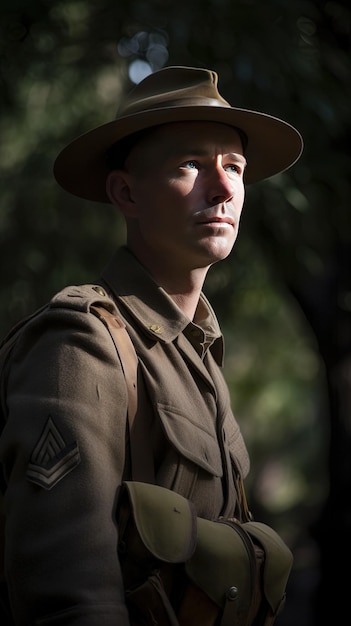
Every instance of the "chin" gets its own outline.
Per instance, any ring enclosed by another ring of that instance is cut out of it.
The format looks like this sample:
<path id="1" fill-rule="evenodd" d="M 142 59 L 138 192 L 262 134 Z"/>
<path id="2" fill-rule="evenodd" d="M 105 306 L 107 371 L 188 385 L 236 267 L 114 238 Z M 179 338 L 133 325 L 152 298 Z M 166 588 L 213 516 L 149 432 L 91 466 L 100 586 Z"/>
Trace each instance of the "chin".
<path id="1" fill-rule="evenodd" d="M 229 245 L 227 244 L 222 246 L 218 245 L 212 247 L 209 251 L 209 255 L 213 257 L 214 261 L 218 261 L 226 259 L 232 250 L 234 245 L 234 242 Z"/>

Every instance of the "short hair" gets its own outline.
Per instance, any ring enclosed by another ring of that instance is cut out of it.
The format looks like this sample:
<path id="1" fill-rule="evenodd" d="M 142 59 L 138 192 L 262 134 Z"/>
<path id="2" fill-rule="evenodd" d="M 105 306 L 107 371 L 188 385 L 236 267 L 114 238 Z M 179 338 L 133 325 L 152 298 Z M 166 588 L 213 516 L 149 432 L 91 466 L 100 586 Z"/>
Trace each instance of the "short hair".
<path id="1" fill-rule="evenodd" d="M 110 170 L 123 169 L 126 160 L 128 156 L 137 143 L 138 143 L 147 136 L 153 133 L 159 125 L 158 125 L 132 133 L 133 134 L 128 135 L 110 146 L 106 153 L 107 165 Z"/>

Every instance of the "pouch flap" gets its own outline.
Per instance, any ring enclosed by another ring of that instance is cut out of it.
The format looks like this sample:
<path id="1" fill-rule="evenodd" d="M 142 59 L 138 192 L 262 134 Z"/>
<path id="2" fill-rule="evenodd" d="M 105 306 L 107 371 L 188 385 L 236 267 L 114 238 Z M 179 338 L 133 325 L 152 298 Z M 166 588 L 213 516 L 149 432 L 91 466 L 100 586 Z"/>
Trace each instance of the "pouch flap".
<path id="1" fill-rule="evenodd" d="M 265 552 L 263 583 L 263 588 L 265 596 L 274 614 L 278 611 L 283 600 L 288 579 L 293 563 L 293 556 L 290 550 L 279 535 L 270 527 L 260 522 L 251 521 L 243 524 L 243 526 L 250 536 L 251 536 L 261 544 Z"/>
<path id="2" fill-rule="evenodd" d="M 189 578 L 205 592 L 219 607 L 223 608 L 227 599 L 237 594 L 237 600 L 241 610 L 249 610 L 249 605 L 252 592 L 250 557 L 247 543 L 243 539 L 239 529 L 234 526 L 198 518 L 198 536 L 196 549 L 194 554 L 185 567 Z"/>
<path id="3" fill-rule="evenodd" d="M 145 547 L 157 558 L 165 562 L 174 563 L 180 563 L 189 559 L 195 550 L 197 521 L 195 507 L 191 502 L 179 494 L 157 485 L 133 481 L 126 481 L 122 484 L 127 489 L 136 528 Z"/>

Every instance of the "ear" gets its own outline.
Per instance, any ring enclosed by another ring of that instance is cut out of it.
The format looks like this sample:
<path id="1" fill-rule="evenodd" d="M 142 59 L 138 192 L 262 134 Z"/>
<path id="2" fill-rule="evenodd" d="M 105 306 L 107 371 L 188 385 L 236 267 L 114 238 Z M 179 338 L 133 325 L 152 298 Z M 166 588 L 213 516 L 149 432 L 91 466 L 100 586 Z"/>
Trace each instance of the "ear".
<path id="1" fill-rule="evenodd" d="M 132 217 L 135 215 L 136 207 L 132 197 L 130 175 L 123 170 L 113 170 L 108 174 L 106 181 L 106 192 L 112 204 L 116 205 L 118 207 L 125 217 Z"/>

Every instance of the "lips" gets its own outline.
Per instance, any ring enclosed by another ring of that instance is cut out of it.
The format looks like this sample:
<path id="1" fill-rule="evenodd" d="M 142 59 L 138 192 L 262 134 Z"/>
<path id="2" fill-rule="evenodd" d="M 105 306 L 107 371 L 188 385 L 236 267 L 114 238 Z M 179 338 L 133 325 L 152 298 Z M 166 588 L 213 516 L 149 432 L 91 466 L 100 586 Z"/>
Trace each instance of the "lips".
<path id="1" fill-rule="evenodd" d="M 217 217 L 219 216 L 213 216 L 211 217 L 206 217 L 205 219 L 199 220 L 199 222 L 197 223 L 204 224 L 209 224 L 216 223 L 220 225 L 221 224 L 228 224 L 232 226 L 234 226 L 234 221 L 231 217 L 227 216 Z"/>

